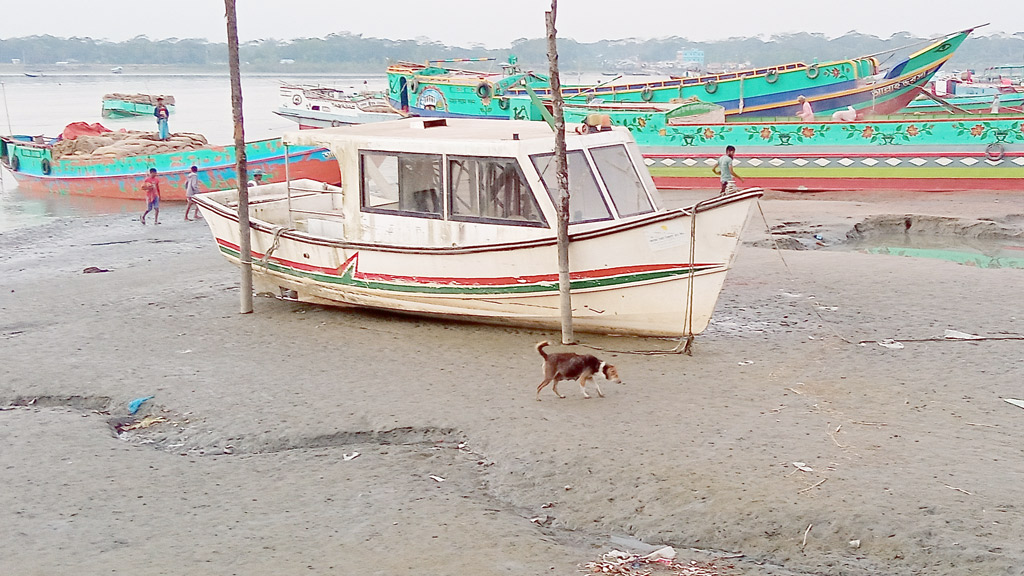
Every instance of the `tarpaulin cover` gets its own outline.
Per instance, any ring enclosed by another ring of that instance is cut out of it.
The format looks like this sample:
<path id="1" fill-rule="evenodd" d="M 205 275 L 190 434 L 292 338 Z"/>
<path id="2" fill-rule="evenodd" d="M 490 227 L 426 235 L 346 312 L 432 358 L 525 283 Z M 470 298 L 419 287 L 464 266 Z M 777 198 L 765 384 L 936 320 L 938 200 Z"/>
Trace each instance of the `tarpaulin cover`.
<path id="1" fill-rule="evenodd" d="M 74 139 L 82 135 L 99 135 L 112 131 L 98 123 L 90 124 L 84 122 L 74 122 L 66 126 L 62 134 L 62 139 Z"/>

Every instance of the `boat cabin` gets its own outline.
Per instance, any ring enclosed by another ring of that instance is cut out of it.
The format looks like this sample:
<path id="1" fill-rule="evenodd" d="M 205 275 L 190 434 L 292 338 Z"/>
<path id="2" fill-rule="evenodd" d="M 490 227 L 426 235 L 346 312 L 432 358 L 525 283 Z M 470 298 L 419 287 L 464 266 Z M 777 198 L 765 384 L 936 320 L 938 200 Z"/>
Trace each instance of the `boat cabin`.
<path id="1" fill-rule="evenodd" d="M 284 144 L 327 146 L 340 162 L 343 187 L 339 193 L 293 200 L 288 226 L 313 234 L 353 242 L 429 248 L 488 245 L 552 238 L 556 231 L 558 195 L 554 156 L 554 134 L 546 123 L 526 121 L 414 118 L 369 124 L 285 134 Z M 571 229 L 574 233 L 603 228 L 661 210 L 661 201 L 635 142 L 626 129 L 617 128 L 592 134 L 566 133 Z M 267 220 L 279 220 L 268 214 Z"/>

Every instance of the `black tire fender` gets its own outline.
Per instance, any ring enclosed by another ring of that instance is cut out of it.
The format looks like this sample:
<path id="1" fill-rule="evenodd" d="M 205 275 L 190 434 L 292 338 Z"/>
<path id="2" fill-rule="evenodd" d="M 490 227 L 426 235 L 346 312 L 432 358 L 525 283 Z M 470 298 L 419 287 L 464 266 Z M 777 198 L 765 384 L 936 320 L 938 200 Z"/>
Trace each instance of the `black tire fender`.
<path id="1" fill-rule="evenodd" d="M 1001 161 L 1005 156 L 1005 148 L 999 143 L 993 142 L 986 147 L 985 152 L 986 159 L 995 162 Z"/>

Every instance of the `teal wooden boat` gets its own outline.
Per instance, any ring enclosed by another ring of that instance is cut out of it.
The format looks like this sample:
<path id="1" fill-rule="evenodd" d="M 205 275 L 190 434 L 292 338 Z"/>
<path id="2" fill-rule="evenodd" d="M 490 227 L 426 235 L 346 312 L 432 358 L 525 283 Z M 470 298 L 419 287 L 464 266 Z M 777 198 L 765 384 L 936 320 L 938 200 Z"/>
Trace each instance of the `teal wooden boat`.
<path id="1" fill-rule="evenodd" d="M 141 185 L 150 168 L 156 168 L 162 183 L 162 200 L 185 200 L 184 183 L 192 165 L 197 165 L 201 187 L 206 190 L 219 190 L 237 186 L 235 146 L 208 146 L 196 149 L 154 153 L 139 153 L 117 158 L 103 155 L 78 156 L 55 156 L 54 149 L 59 139 L 24 136 L 1 136 L 0 141 L 0 165 L 12 173 L 19 187 L 28 191 L 131 200 L 145 200 Z M 284 181 L 287 175 L 293 178 L 312 178 L 323 182 L 339 183 L 340 174 L 337 162 L 327 149 L 320 147 L 286 147 L 279 138 L 245 143 L 248 171 L 263 170 L 265 183 Z"/>
<path id="2" fill-rule="evenodd" d="M 562 85 L 562 96 L 567 103 L 586 104 L 598 99 L 603 102 L 671 102 L 678 99 L 696 98 L 722 106 L 728 117 L 746 118 L 794 116 L 800 107 L 798 96 L 805 96 L 816 112 L 827 114 L 852 106 L 858 109 L 868 109 L 875 114 L 896 113 L 917 96 L 917 92 L 952 55 L 973 29 L 968 29 L 945 36 L 883 70 L 877 55 L 818 63 L 798 62 L 726 73 L 634 83 L 607 83 L 595 85 Z M 516 119 L 508 99 L 533 92 L 543 97 L 551 96 L 547 77 L 520 70 L 513 57 L 500 74 L 443 66 L 456 61 L 444 60 L 418 64 L 403 62 L 388 67 L 388 95 L 395 107 L 414 115 L 425 116 Z"/>
<path id="3" fill-rule="evenodd" d="M 1024 115 L 942 114 L 902 114 L 874 116 L 852 122 L 833 121 L 829 116 L 807 123 L 794 118 L 773 118 L 708 121 L 696 115 L 684 115 L 685 108 L 650 104 L 644 106 L 568 105 L 562 110 L 567 124 L 595 123 L 594 116 L 603 116 L 606 124 L 628 128 L 641 149 L 650 172 L 659 188 L 717 188 L 717 178 L 710 170 L 727 145 L 736 146 L 736 169 L 748 184 L 768 189 L 802 191 L 883 189 L 933 191 L 994 190 L 1020 191 L 1024 176 Z M 509 105 L 514 116 L 543 121 L 546 110 L 545 103 L 527 98 L 514 98 Z"/>
<path id="4" fill-rule="evenodd" d="M 157 97 L 163 98 L 170 114 L 174 114 L 175 102 L 174 97 L 169 95 L 130 94 L 115 93 L 103 95 L 101 113 L 104 118 L 122 118 L 138 116 L 153 116 Z"/>

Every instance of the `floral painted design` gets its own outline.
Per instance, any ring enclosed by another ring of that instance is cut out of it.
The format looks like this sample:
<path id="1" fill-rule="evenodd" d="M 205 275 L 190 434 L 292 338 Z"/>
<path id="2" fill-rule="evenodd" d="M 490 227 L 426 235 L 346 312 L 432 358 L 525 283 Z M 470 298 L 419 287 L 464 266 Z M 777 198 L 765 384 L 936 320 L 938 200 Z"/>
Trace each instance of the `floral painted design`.
<path id="1" fill-rule="evenodd" d="M 719 126 L 717 131 L 709 127 L 703 126 L 685 127 L 686 128 L 668 127 L 667 132 L 671 141 L 680 142 L 685 146 L 696 146 L 716 142 L 725 141 L 734 128 Z"/>
<path id="2" fill-rule="evenodd" d="M 748 136 L 748 140 L 759 138 L 764 141 L 783 146 L 791 145 L 797 142 L 803 143 L 806 140 L 824 138 L 825 134 L 829 131 L 830 127 L 826 125 L 821 125 L 817 127 L 803 126 L 791 131 L 783 130 L 775 125 L 761 127 L 753 126 L 745 128 L 745 132 Z"/>
<path id="3" fill-rule="evenodd" d="M 957 136 L 968 134 L 973 137 L 983 140 L 989 140 L 990 138 L 995 142 L 1005 142 L 1013 140 L 1024 140 L 1024 123 L 1018 123 L 1018 130 L 1014 131 L 1010 127 L 995 125 L 992 122 L 986 121 L 970 125 L 963 122 L 957 122 L 952 126 L 957 132 Z"/>
<path id="4" fill-rule="evenodd" d="M 862 127 L 852 126 L 845 126 L 841 129 L 847 132 L 847 139 L 858 137 L 865 139 L 872 143 L 878 143 L 882 145 L 893 144 L 899 144 L 924 134 L 931 135 L 935 125 L 926 123 L 920 124 L 911 124 L 905 127 L 902 123 L 893 125 L 869 125 Z"/>

